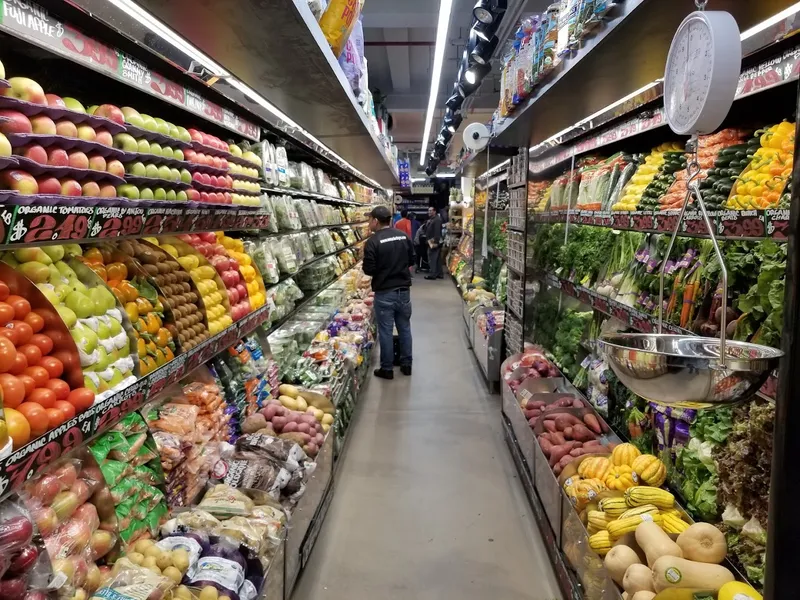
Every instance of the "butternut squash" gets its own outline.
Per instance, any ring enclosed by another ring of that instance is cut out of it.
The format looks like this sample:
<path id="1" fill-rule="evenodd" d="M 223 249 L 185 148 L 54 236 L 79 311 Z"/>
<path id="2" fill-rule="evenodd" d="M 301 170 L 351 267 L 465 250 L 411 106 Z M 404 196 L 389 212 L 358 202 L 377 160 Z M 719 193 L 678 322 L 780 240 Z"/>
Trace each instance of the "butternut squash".
<path id="1" fill-rule="evenodd" d="M 724 534 L 711 524 L 699 522 L 691 525 L 677 537 L 676 542 L 683 552 L 683 557 L 689 560 L 706 563 L 718 564 L 723 561 L 727 553 L 727 544 Z"/>
<path id="2" fill-rule="evenodd" d="M 655 591 L 652 571 L 644 565 L 640 564 L 632 564 L 627 569 L 624 576 L 622 585 L 624 590 L 631 596 L 635 595 L 638 591 Z"/>
<path id="3" fill-rule="evenodd" d="M 625 534 L 613 542 L 613 546 L 624 545 L 633 550 L 637 555 L 642 564 L 646 564 L 646 555 L 636 541 L 634 532 L 630 532 Z"/>
<path id="4" fill-rule="evenodd" d="M 642 590 L 631 596 L 630 600 L 653 600 L 656 596 L 655 592 Z"/>
<path id="5" fill-rule="evenodd" d="M 637 554 L 632 548 L 622 545 L 611 547 L 604 559 L 604 564 L 612 579 L 616 583 L 621 586 L 625 573 L 630 565 L 635 564 L 642 564 Z"/>
<path id="6" fill-rule="evenodd" d="M 665 555 L 657 559 L 653 565 L 652 576 L 656 593 L 671 588 L 686 588 L 718 591 L 724 584 L 735 580 L 734 575 L 724 566 L 697 562 L 674 556 Z"/>
<path id="7" fill-rule="evenodd" d="M 656 560 L 663 556 L 683 557 L 681 548 L 663 531 L 659 525 L 651 521 L 644 521 L 635 529 L 635 537 L 637 542 L 645 553 L 648 566 L 652 567 Z"/>

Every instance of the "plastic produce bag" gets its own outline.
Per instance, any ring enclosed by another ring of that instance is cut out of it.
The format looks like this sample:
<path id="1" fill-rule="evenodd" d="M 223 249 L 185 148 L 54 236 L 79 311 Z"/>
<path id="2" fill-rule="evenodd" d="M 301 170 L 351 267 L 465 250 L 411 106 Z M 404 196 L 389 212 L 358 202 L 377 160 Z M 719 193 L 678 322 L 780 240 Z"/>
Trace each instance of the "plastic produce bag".
<path id="1" fill-rule="evenodd" d="M 342 53 L 338 60 L 354 94 L 358 94 L 359 88 L 359 84 L 361 77 L 361 58 L 356 49 L 356 47 L 352 40 L 348 40 Z"/>
<path id="2" fill-rule="evenodd" d="M 365 0 L 330 0 L 327 8 L 320 19 L 320 26 L 335 56 L 339 57 L 357 22 Z"/>

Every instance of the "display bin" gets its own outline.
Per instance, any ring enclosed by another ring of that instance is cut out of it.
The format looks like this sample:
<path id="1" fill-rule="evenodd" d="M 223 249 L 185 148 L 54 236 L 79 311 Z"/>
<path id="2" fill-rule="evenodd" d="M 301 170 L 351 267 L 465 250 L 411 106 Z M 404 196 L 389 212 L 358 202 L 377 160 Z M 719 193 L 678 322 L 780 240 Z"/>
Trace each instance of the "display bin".
<path id="1" fill-rule="evenodd" d="M 477 325 L 476 321 L 480 314 L 484 314 L 493 310 L 488 308 L 482 308 L 477 311 L 473 317 L 473 326 L 472 344 L 474 353 L 489 384 L 492 386 L 500 381 L 500 367 L 502 360 L 501 350 L 504 332 L 501 328 L 497 330 L 489 336 L 485 336 Z"/>
<path id="2" fill-rule="evenodd" d="M 562 491 L 546 457 L 537 442 L 533 445 L 534 463 L 534 473 L 535 489 L 542 504 L 549 523 L 553 531 L 557 545 L 561 548 L 562 502 Z"/>
<path id="3" fill-rule="evenodd" d="M 279 546 L 270 562 L 268 570 L 265 576 L 265 582 L 261 592 L 257 599 L 262 600 L 284 600 L 285 588 L 285 559 L 286 535 Z"/>
<path id="4" fill-rule="evenodd" d="M 505 383 L 502 384 L 503 407 L 503 412 L 508 419 L 524 460 L 526 464 L 527 470 L 534 484 L 536 483 L 534 464 L 534 448 L 537 444 L 533 432 L 528 423 L 523 413 L 511 388 Z"/>
<path id="5" fill-rule="evenodd" d="M 463 318 L 465 327 L 465 331 L 468 347 L 472 349 L 472 345 L 474 326 L 474 321 L 472 316 L 470 313 L 468 305 L 466 302 L 463 302 L 463 306 L 462 313 Z"/>

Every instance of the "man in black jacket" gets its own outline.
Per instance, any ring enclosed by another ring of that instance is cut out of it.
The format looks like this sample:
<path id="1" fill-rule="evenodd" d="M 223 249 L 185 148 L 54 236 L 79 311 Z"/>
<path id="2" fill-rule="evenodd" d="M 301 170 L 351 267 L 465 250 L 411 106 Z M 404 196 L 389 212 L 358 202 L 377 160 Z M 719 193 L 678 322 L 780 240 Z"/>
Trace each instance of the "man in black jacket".
<path id="1" fill-rule="evenodd" d="M 434 207 L 429 207 L 428 211 L 429 217 L 426 226 L 425 234 L 427 239 L 428 249 L 428 258 L 430 273 L 425 279 L 443 279 L 440 255 L 442 239 L 442 220 L 438 213 Z"/>
<path id="2" fill-rule="evenodd" d="M 375 376 L 393 380 L 394 349 L 393 342 L 393 327 L 397 327 L 400 350 L 400 362 L 401 372 L 405 375 L 412 375 L 412 338 L 410 321 L 412 310 L 410 294 L 411 278 L 410 268 L 414 263 L 413 245 L 409 237 L 402 231 L 391 227 L 392 216 L 390 210 L 384 206 L 377 206 L 371 211 L 369 225 L 373 235 L 369 237 L 365 245 L 363 265 L 363 272 L 372 277 L 372 289 L 375 293 L 374 306 L 377 321 L 380 350 L 380 368 L 374 371 Z"/>

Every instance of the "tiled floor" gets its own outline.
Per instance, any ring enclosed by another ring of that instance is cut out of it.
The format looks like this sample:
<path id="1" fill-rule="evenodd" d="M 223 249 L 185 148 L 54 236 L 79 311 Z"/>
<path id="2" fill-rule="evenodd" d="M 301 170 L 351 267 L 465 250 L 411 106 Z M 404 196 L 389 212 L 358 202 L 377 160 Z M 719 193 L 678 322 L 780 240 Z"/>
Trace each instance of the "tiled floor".
<path id="1" fill-rule="evenodd" d="M 464 338 L 461 304 L 451 281 L 424 281 L 418 275 L 412 288 L 414 348 L 414 373 L 410 379 L 396 371 L 394 381 L 373 380 L 368 383 L 338 478 L 334 499 L 308 565 L 298 582 L 293 600 L 549 600 L 561 597 L 535 524 L 501 433 L 499 396 L 490 397 Z"/>

